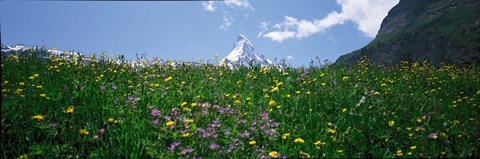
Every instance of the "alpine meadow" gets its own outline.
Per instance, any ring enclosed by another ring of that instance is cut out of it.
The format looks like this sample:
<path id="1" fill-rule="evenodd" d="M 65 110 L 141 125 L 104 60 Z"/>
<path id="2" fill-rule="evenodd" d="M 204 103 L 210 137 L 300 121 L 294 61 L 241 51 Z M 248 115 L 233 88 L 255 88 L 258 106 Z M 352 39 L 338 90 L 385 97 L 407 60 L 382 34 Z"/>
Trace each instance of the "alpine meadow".
<path id="1" fill-rule="evenodd" d="M 142 58 L 132 62 L 125 62 L 119 57 L 107 60 L 104 54 L 86 61 L 78 56 L 64 57 L 51 54 L 44 48 L 30 49 L 8 55 L 2 54 L 1 62 L 2 74 L 2 157 L 7 158 L 214 158 L 220 156 L 228 158 L 342 157 L 479 157 L 479 138 L 480 76 L 478 69 L 449 65 L 434 67 L 427 63 L 405 62 L 391 68 L 372 65 L 365 57 L 354 67 L 344 67 L 331 64 L 297 68 L 283 67 L 241 67 L 230 69 L 224 65 L 185 63 L 173 66 L 171 61 L 159 61 L 147 66 L 141 66 Z"/>

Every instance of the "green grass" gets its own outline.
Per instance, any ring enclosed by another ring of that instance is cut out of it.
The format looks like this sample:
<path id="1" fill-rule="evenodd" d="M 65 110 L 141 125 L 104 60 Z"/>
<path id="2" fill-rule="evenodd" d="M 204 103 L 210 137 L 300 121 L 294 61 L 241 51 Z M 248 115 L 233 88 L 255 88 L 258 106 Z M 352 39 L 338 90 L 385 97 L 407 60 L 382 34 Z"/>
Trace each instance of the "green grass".
<path id="1" fill-rule="evenodd" d="M 480 157 L 480 114 L 480 75 L 478 70 L 446 66 L 435 68 L 425 63 L 403 63 L 391 69 L 382 68 L 372 65 L 365 59 L 352 68 L 329 65 L 318 67 L 277 69 L 256 67 L 250 69 L 244 68 L 233 70 L 214 65 L 173 67 L 166 64 L 158 64 L 144 68 L 133 68 L 123 65 L 104 62 L 97 59 L 87 62 L 53 58 L 44 59 L 36 55 L 46 50 L 31 50 L 15 55 L 5 56 L 2 52 L 2 107 L 1 112 L 2 158 L 105 158 L 190 158 L 194 157 L 213 158 L 257 158 L 277 155 L 281 157 L 459 157 Z M 34 119 L 38 114 L 44 119 Z"/>

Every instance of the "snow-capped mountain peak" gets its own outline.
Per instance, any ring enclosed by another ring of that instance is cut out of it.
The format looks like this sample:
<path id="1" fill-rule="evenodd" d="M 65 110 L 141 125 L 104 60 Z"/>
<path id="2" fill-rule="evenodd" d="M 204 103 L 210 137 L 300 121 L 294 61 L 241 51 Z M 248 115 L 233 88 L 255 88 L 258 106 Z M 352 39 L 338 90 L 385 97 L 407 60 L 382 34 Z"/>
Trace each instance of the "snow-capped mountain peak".
<path id="1" fill-rule="evenodd" d="M 235 66 L 245 66 L 250 67 L 251 64 L 265 66 L 274 65 L 274 63 L 270 60 L 266 58 L 262 55 L 259 55 L 255 53 L 255 49 L 250 41 L 244 35 L 240 34 L 237 39 L 237 41 L 234 45 L 232 50 L 227 56 L 223 58 L 220 62 L 221 66 L 224 62 L 228 67 L 232 68 Z"/>

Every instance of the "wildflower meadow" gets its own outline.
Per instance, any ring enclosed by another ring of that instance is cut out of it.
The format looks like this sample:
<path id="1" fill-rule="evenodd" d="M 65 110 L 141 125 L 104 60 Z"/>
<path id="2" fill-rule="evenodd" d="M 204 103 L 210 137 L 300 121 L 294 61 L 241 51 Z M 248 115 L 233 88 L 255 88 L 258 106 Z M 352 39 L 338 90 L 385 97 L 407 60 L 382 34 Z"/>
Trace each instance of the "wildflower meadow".
<path id="1" fill-rule="evenodd" d="M 231 69 L 222 65 L 190 63 L 179 63 L 173 66 L 172 61 L 164 60 L 148 65 L 141 65 L 142 59 L 128 63 L 117 56 L 110 59 L 93 56 L 87 61 L 75 56 L 69 58 L 50 55 L 43 49 L 29 49 L 8 55 L 2 53 L 1 60 L 1 137 L 1 158 L 313 158 L 326 157 L 330 158 L 363 157 L 407 158 L 430 157 L 480 157 L 480 74 L 478 68 L 447 65 L 435 67 L 425 62 L 405 62 L 389 68 L 372 64 L 363 57 L 355 67 L 346 67 L 330 64 L 301 67 L 242 67 Z"/>

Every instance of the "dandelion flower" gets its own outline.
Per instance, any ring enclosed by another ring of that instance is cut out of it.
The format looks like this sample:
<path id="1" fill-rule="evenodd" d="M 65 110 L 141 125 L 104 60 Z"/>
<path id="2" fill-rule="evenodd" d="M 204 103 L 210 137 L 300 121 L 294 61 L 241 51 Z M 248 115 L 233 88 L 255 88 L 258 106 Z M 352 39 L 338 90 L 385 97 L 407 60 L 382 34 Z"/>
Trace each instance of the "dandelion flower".
<path id="1" fill-rule="evenodd" d="M 341 153 L 345 152 L 341 149 L 336 151 L 338 152 L 336 153 Z"/>
<path id="2" fill-rule="evenodd" d="M 281 136 L 282 139 L 286 139 L 290 134 L 288 133 L 286 133 Z"/>
<path id="3" fill-rule="evenodd" d="M 257 141 L 253 140 L 248 143 L 251 145 L 255 145 L 257 143 L 255 142 Z"/>
<path id="4" fill-rule="evenodd" d="M 417 148 L 415 147 L 417 146 L 411 146 L 410 149 L 412 149 L 412 150 Z"/>
<path id="5" fill-rule="evenodd" d="M 46 94 L 41 94 L 38 96 L 45 97 L 46 97 Z"/>
<path id="6" fill-rule="evenodd" d="M 343 108 L 342 111 L 343 112 L 345 113 L 347 110 L 346 108 Z"/>
<path id="7" fill-rule="evenodd" d="M 270 100 L 268 104 L 270 105 L 268 106 L 273 106 L 277 103 L 273 100 Z"/>
<path id="8" fill-rule="evenodd" d="M 277 158 L 278 156 L 277 157 L 278 152 L 276 151 L 271 151 L 270 153 L 269 151 L 269 156 L 273 158 Z"/>
<path id="9" fill-rule="evenodd" d="M 31 119 L 37 119 L 37 121 L 43 120 L 44 118 L 44 116 L 40 115 L 36 115 L 31 117 L 33 118 Z"/>
<path id="10" fill-rule="evenodd" d="M 327 128 L 327 132 L 332 134 L 336 133 L 336 130 L 334 129 Z"/>
<path id="11" fill-rule="evenodd" d="M 375 93 L 374 91 L 374 95 L 379 95 L 380 94 L 377 90 Z"/>
<path id="12" fill-rule="evenodd" d="M 175 124 L 175 122 L 171 121 L 170 121 L 166 123 L 166 126 L 170 126 Z"/>
<path id="13" fill-rule="evenodd" d="M 304 140 L 300 138 L 297 138 L 293 141 L 296 143 L 304 143 Z"/>
<path id="14" fill-rule="evenodd" d="M 185 133 L 181 135 L 183 136 L 181 137 L 187 137 L 191 134 L 187 133 Z"/>

